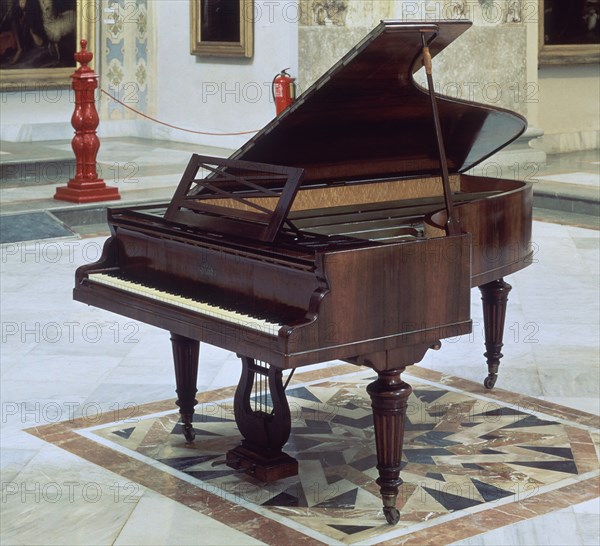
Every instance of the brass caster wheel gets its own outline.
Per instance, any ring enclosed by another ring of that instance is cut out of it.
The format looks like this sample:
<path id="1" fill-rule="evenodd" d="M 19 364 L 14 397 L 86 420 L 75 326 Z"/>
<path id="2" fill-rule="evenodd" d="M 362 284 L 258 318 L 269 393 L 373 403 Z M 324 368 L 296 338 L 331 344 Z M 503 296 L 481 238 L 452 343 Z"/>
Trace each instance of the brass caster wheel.
<path id="1" fill-rule="evenodd" d="M 391 525 L 395 525 L 399 522 L 400 518 L 400 513 L 398 509 L 394 507 L 384 507 L 383 509 L 384 513 L 387 523 Z"/>
<path id="2" fill-rule="evenodd" d="M 497 375 L 495 374 L 489 374 L 484 381 L 484 387 L 487 389 L 491 389 L 493 388 L 495 384 L 497 379 Z"/>

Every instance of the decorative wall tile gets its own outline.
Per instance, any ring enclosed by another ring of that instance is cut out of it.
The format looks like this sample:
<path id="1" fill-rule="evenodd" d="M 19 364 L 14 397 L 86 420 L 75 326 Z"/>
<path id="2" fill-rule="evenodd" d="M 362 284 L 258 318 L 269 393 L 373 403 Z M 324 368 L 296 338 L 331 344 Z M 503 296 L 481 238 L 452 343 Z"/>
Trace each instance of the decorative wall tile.
<path id="1" fill-rule="evenodd" d="M 134 2 L 127 0 L 103 0 L 103 8 L 110 10 L 106 11 L 100 35 L 103 56 L 100 65 L 101 86 L 111 95 L 135 110 L 146 112 L 148 108 L 148 59 L 150 47 L 149 42 L 147 2 L 145 0 Z M 111 119 L 134 119 L 137 114 L 103 94 L 100 109 L 101 116 Z"/>

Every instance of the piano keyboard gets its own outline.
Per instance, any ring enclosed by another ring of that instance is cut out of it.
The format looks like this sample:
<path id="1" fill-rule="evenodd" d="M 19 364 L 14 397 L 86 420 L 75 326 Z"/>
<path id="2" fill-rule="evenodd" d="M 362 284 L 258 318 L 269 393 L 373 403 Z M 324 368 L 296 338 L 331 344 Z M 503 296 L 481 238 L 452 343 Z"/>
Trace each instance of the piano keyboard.
<path id="1" fill-rule="evenodd" d="M 88 275 L 88 279 L 93 282 L 142 296 L 149 299 L 162 302 L 222 320 L 228 322 L 272 335 L 276 336 L 281 325 L 273 322 L 253 317 L 234 311 L 222 308 L 208 303 L 195 300 L 175 293 L 162 290 L 133 281 L 102 273 L 93 273 Z"/>

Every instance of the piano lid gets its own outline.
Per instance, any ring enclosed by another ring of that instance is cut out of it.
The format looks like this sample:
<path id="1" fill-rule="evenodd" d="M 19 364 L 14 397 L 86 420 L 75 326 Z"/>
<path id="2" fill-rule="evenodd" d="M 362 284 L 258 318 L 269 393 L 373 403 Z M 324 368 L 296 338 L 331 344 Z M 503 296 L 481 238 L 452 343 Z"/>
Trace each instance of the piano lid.
<path id="1" fill-rule="evenodd" d="M 331 182 L 375 178 L 439 175 L 440 167 L 434 124 L 428 92 L 414 81 L 413 74 L 422 67 L 421 32 L 425 33 L 433 57 L 471 26 L 469 21 L 442 21 L 434 23 L 402 22 L 390 20 L 382 22 L 290 106 L 229 158 L 274 164 L 304 169 L 304 184 L 311 181 Z M 518 137 L 526 129 L 526 120 L 518 114 L 506 110 L 437 95 L 441 122 L 450 174 L 466 171 Z"/>

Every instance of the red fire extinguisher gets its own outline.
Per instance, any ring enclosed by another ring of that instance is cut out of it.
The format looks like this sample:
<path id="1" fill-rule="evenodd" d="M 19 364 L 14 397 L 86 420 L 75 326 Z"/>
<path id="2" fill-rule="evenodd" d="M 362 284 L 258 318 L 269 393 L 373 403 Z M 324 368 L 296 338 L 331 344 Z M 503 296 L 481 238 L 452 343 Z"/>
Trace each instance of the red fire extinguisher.
<path id="1" fill-rule="evenodd" d="M 295 78 L 293 78 L 286 72 L 290 68 L 285 68 L 273 79 L 272 86 L 272 93 L 276 108 L 276 114 L 278 115 L 282 112 L 295 101 L 296 88 L 295 83 Z"/>

